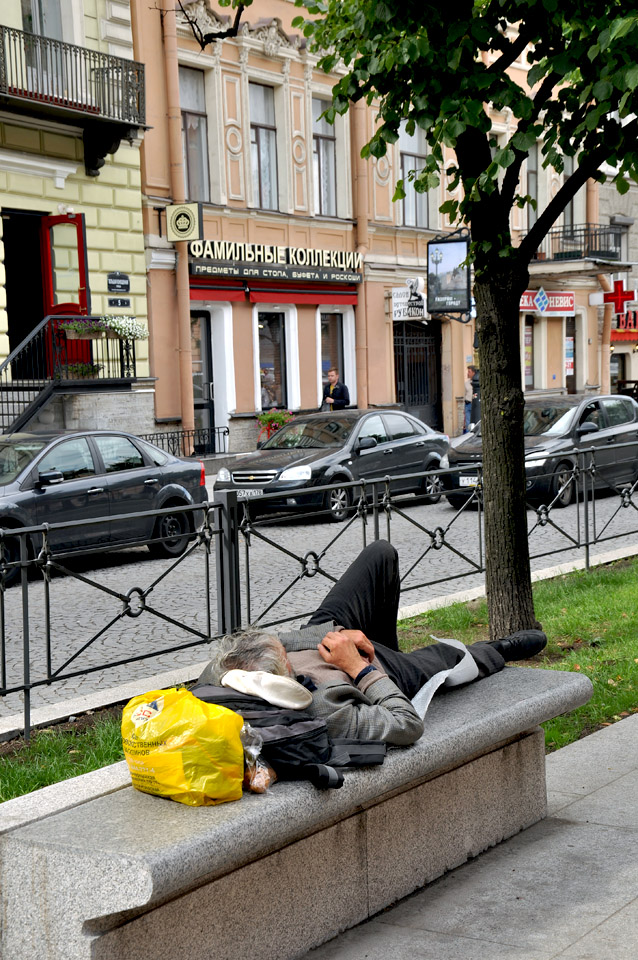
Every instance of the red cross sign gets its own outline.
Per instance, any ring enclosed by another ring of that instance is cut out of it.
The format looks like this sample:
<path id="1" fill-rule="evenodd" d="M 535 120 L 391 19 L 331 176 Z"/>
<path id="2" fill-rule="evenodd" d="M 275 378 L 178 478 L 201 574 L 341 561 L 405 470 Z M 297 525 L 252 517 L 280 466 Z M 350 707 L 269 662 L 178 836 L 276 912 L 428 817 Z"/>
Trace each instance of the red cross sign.
<path id="1" fill-rule="evenodd" d="M 614 306 L 614 312 L 616 315 L 625 313 L 625 303 L 636 300 L 636 290 L 624 290 L 624 282 L 619 280 L 614 282 L 614 288 L 613 292 L 606 292 L 603 297 L 604 303 L 612 303 Z"/>

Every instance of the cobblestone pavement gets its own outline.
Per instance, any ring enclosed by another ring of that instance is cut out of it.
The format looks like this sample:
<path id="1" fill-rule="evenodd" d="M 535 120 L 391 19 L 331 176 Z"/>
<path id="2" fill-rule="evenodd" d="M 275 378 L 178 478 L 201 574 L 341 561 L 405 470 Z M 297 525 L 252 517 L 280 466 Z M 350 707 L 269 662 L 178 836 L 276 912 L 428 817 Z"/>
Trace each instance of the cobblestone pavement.
<path id="1" fill-rule="evenodd" d="M 206 584 L 206 550 L 200 546 L 193 554 L 179 561 L 151 560 L 143 547 L 68 563 L 77 576 L 55 576 L 49 585 L 50 601 L 51 658 L 54 671 L 73 658 L 63 672 L 67 673 L 201 640 L 178 623 L 207 636 L 209 617 L 213 636 L 217 631 L 215 557 L 209 557 L 210 591 Z M 272 519 L 259 525 L 250 537 L 248 572 L 246 557 L 242 555 L 242 622 L 270 623 L 309 614 L 363 546 L 363 531 L 369 543 L 374 537 L 374 518 L 369 514 L 364 528 L 360 518 L 346 524 L 332 524 L 317 518 Z M 483 574 L 477 571 L 484 563 L 477 511 L 467 509 L 457 513 L 444 501 L 437 505 L 423 505 L 407 497 L 400 508 L 392 511 L 389 537 L 399 550 L 403 580 L 402 607 L 483 584 Z M 69 678 L 32 690 L 32 708 L 61 701 L 206 659 L 206 644 Z M 572 507 L 552 512 L 542 526 L 535 511 L 527 511 L 533 570 L 584 557 L 582 516 Z M 638 513 L 633 503 L 624 509 L 618 497 L 608 496 L 589 504 L 590 519 L 602 541 L 591 548 L 592 555 L 633 544 L 638 548 Z M 46 611 L 44 583 L 33 573 L 29 583 L 29 629 L 31 682 L 46 677 Z M 21 683 L 23 664 L 22 598 L 19 585 L 5 591 L 6 657 L 7 686 Z M 22 711 L 22 694 L 7 694 L 0 703 L 0 717 Z M 122 615 L 125 596 L 134 587 L 130 610 L 135 616 Z M 380 517 L 380 536 L 388 538 L 387 517 Z M 142 611 L 137 594 L 152 587 Z"/>

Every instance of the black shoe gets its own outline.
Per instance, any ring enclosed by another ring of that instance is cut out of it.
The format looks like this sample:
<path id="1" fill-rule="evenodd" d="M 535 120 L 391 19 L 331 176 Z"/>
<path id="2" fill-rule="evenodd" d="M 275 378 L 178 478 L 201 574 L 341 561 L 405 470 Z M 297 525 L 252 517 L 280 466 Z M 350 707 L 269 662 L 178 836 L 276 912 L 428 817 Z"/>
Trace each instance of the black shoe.
<path id="1" fill-rule="evenodd" d="M 505 661 L 516 661 L 529 659 L 542 651 L 547 643 L 547 637 L 543 631 L 532 629 L 518 631 L 508 637 L 499 640 L 491 641 L 491 645 L 502 655 Z"/>

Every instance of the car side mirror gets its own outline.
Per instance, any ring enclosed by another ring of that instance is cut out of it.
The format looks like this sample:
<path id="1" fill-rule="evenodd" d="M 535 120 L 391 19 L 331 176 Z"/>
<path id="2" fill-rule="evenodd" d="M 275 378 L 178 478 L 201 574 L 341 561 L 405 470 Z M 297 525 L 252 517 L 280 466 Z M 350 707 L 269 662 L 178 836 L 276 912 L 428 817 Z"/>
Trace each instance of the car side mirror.
<path id="1" fill-rule="evenodd" d="M 51 470 L 47 471 L 38 472 L 35 486 L 42 488 L 49 485 L 53 485 L 61 482 L 64 480 L 64 476 L 62 472 L 57 470 Z"/>
<path id="2" fill-rule="evenodd" d="M 578 436 L 581 436 L 599 431 L 599 426 L 591 421 L 587 421 L 579 425 L 576 432 Z"/>
<path id="3" fill-rule="evenodd" d="M 371 437 L 363 437 L 357 441 L 356 450 L 358 451 L 366 449 L 370 449 L 377 446 L 377 442 L 375 438 Z"/>

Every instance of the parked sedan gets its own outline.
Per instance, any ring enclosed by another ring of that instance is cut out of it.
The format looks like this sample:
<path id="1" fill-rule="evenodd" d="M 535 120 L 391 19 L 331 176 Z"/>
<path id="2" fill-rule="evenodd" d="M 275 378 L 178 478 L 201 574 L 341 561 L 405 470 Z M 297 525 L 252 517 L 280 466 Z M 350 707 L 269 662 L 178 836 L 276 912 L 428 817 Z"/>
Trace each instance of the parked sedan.
<path id="1" fill-rule="evenodd" d="M 634 482 L 638 476 L 638 403 L 628 396 L 610 395 L 584 398 L 575 396 L 538 398 L 526 400 L 524 418 L 525 460 L 528 498 L 532 502 L 547 500 L 559 507 L 569 506 L 575 496 L 575 486 L 571 475 L 579 457 L 573 451 L 595 451 L 596 472 L 594 479 L 596 488 L 614 488 Z M 460 507 L 472 496 L 477 480 L 477 464 L 483 456 L 480 422 L 473 431 L 450 442 L 449 465 L 455 472 L 442 477 L 446 497 L 452 506 Z M 632 446 L 618 449 L 611 445 L 636 440 Z"/>
<path id="2" fill-rule="evenodd" d="M 49 543 L 55 551 L 85 550 L 149 540 L 148 548 L 153 556 L 178 557 L 186 548 L 195 523 L 194 513 L 167 513 L 157 518 L 137 516 L 142 512 L 201 503 L 207 499 L 204 467 L 201 462 L 179 459 L 136 437 L 118 432 L 95 431 L 50 436 L 21 434 L 0 436 L 0 527 L 5 529 L 75 521 L 86 521 L 80 525 L 49 531 Z M 10 561 L 18 559 L 19 539 L 9 537 L 5 541 Z M 30 545 L 32 553 L 41 547 L 41 538 L 34 536 Z M 108 523 L 90 525 L 90 521 L 100 517 L 111 517 Z M 12 568 L 7 579 L 17 578 L 18 569 Z"/>
<path id="3" fill-rule="evenodd" d="M 260 501 L 265 494 L 278 493 L 282 496 L 258 503 L 257 508 L 282 510 L 327 509 L 333 521 L 345 520 L 353 501 L 353 489 L 342 485 L 349 481 L 378 479 L 387 476 L 394 478 L 392 491 L 422 493 L 428 502 L 437 502 L 441 495 L 440 481 L 437 475 L 399 479 L 405 475 L 447 467 L 448 436 L 436 431 L 412 416 L 395 410 L 346 410 L 300 416 L 277 430 L 257 452 L 239 460 L 231 470 L 223 468 L 217 474 L 214 490 L 235 490 L 241 500 Z M 326 492 L 312 489 L 330 483 L 331 489 Z"/>

